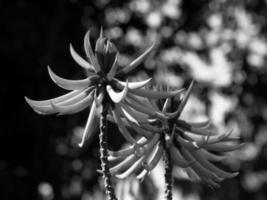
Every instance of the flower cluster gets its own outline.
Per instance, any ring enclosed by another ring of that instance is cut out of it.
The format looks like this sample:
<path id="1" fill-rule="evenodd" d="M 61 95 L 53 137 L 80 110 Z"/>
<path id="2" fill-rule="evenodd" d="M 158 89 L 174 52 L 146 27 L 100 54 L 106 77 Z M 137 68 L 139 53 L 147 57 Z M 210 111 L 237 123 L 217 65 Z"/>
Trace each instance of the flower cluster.
<path id="1" fill-rule="evenodd" d="M 142 54 L 133 61 L 124 67 L 118 66 L 117 60 L 119 56 L 117 49 L 111 41 L 104 37 L 101 29 L 100 35 L 96 42 L 94 52 L 90 42 L 90 31 L 87 32 L 84 39 L 84 47 L 87 59 L 83 59 L 70 44 L 70 52 L 74 60 L 82 67 L 86 70 L 88 77 L 81 80 L 69 80 L 58 76 L 48 66 L 48 71 L 51 78 L 59 87 L 71 91 L 64 95 L 53 99 L 40 101 L 32 100 L 26 97 L 27 102 L 38 114 L 71 114 L 76 113 L 90 106 L 89 116 L 84 131 L 82 140 L 78 146 L 83 146 L 85 141 L 92 135 L 91 129 L 94 118 L 98 115 L 97 108 L 101 108 L 100 123 L 100 144 L 101 162 L 103 176 L 107 193 L 110 199 L 116 199 L 111 183 L 111 175 L 115 175 L 119 178 L 125 178 L 133 173 L 137 173 L 137 178 L 142 179 L 155 167 L 163 155 L 167 155 L 169 166 L 176 165 L 180 167 L 185 168 L 191 178 L 200 180 L 214 187 L 219 187 L 218 183 L 224 179 L 234 177 L 238 173 L 231 173 L 224 171 L 213 164 L 212 161 L 221 161 L 224 157 L 224 152 L 231 151 L 239 148 L 238 138 L 231 137 L 231 132 L 221 135 L 212 132 L 208 130 L 209 122 L 192 123 L 183 121 L 180 116 L 191 92 L 193 84 L 191 84 L 187 90 L 154 89 L 142 88 L 149 83 L 151 79 L 135 82 L 121 81 L 116 79 L 123 75 L 126 75 L 144 61 L 153 49 L 154 45 L 150 47 Z M 106 122 L 108 120 L 114 122 L 130 146 L 118 151 L 112 151 L 107 149 Z M 110 161 L 112 165 L 111 169 L 109 166 Z M 165 177 L 170 177 L 170 173 Z"/>
<path id="2" fill-rule="evenodd" d="M 201 122 L 187 122 L 181 119 L 180 116 L 189 98 L 193 85 L 193 81 L 183 96 L 179 94 L 177 96 L 164 99 L 155 100 L 151 99 L 139 99 L 143 105 L 163 114 L 161 118 L 152 116 L 147 113 L 146 120 L 140 120 L 140 126 L 134 125 L 130 118 L 125 117 L 125 122 L 129 128 L 133 128 L 136 132 L 142 135 L 138 142 L 138 148 L 131 146 L 125 148 L 118 151 L 110 151 L 109 160 L 113 162 L 113 166 L 110 170 L 112 174 L 119 178 L 125 178 L 136 172 L 136 179 L 143 179 L 158 163 L 164 154 L 164 148 L 170 155 L 170 162 L 174 165 L 185 169 L 189 177 L 193 180 L 200 180 L 212 187 L 219 187 L 218 183 L 227 178 L 234 178 L 238 173 L 227 172 L 221 169 L 212 163 L 222 161 L 225 157 L 227 152 L 235 150 L 244 145 L 239 143 L 239 137 L 231 136 L 232 130 L 222 134 L 215 133 L 209 128 L 210 124 L 209 120 Z M 135 117 L 144 117 L 144 113 L 139 113 L 135 111 L 127 113 L 127 116 L 131 115 Z"/>

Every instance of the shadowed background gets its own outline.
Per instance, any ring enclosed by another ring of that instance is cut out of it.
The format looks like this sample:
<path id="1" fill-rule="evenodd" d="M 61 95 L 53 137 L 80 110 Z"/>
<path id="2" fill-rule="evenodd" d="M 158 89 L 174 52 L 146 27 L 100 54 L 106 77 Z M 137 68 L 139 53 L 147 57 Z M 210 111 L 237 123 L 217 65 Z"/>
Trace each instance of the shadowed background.
<path id="1" fill-rule="evenodd" d="M 70 116 L 39 116 L 24 102 L 24 95 L 37 100 L 53 98 L 66 92 L 54 85 L 48 75 L 46 66 L 49 65 L 60 76 L 72 79 L 84 78 L 84 72 L 72 59 L 69 52 L 69 42 L 83 56 L 83 36 L 88 29 L 92 30 L 92 42 L 96 39 L 102 25 L 106 35 L 115 43 L 121 53 L 119 63 L 123 66 L 145 50 L 155 40 L 156 48 L 147 61 L 131 74 L 131 79 L 142 79 L 151 75 L 156 82 L 168 84 L 179 87 L 187 87 L 190 80 L 195 79 L 196 83 L 184 114 L 185 119 L 195 120 L 208 115 L 221 132 L 233 126 L 235 135 L 240 135 L 246 143 L 245 147 L 231 154 L 225 162 L 230 170 L 240 170 L 240 175 L 234 179 L 223 182 L 221 188 L 214 191 L 206 186 L 186 180 L 178 169 L 174 170 L 175 182 L 174 199 L 233 199 L 251 199 L 262 200 L 267 198 L 267 160 L 267 123 L 267 75 L 266 61 L 267 51 L 267 2 L 262 0 L 216 0 L 212 1 L 200 0 L 171 0 L 163 1 L 141 0 L 123 1 L 101 0 L 97 1 L 59 0 L 38 2 L 23 0 L 17 0 L 11 2 L 0 1 L 0 21 L 1 33 L 0 42 L 1 68 L 1 94 L 0 169 L 0 199 L 45 199 L 68 199 L 75 200 L 104 199 L 102 180 L 96 169 L 100 169 L 97 137 L 87 142 L 83 149 L 77 147 L 89 110 Z M 160 166 L 141 186 L 132 179 L 118 183 L 117 193 L 126 193 L 124 199 L 157 199 L 156 194 L 162 195 L 163 185 L 157 185 L 157 176 L 162 170 Z M 118 148 L 123 144 L 123 140 L 115 127 L 110 124 L 109 138 L 113 148 Z"/>

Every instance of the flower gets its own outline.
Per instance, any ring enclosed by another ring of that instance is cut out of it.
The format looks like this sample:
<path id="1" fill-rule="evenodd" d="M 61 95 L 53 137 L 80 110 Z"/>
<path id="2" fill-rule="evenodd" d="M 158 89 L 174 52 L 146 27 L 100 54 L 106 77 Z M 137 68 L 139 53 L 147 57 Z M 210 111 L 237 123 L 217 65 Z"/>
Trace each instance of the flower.
<path id="1" fill-rule="evenodd" d="M 70 43 L 70 52 L 72 57 L 80 66 L 86 70 L 88 77 L 81 80 L 69 80 L 56 75 L 48 66 L 48 71 L 51 78 L 59 87 L 71 91 L 66 94 L 59 97 L 41 101 L 36 101 L 25 97 L 26 101 L 37 113 L 46 115 L 49 114 L 59 114 L 59 115 L 76 113 L 90 106 L 90 111 L 81 142 L 78 146 L 83 146 L 86 139 L 90 137 L 90 132 L 93 121 L 97 113 L 96 109 L 101 105 L 109 107 L 113 115 L 116 122 L 120 124 L 120 118 L 118 113 L 124 108 L 129 107 L 126 105 L 123 106 L 123 100 L 129 95 L 149 96 L 156 98 L 163 94 L 166 96 L 172 96 L 176 94 L 175 92 L 170 94 L 164 93 L 159 93 L 152 91 L 147 91 L 141 88 L 148 83 L 151 79 L 137 82 L 119 81 L 116 77 L 124 75 L 136 68 L 139 64 L 145 60 L 154 47 L 154 44 L 149 47 L 146 51 L 134 60 L 124 67 L 119 67 L 117 61 L 119 54 L 117 49 L 113 43 L 108 39 L 104 37 L 101 29 L 100 35 L 96 42 L 95 51 L 93 51 L 90 41 L 90 31 L 87 32 L 84 38 L 84 47 L 87 59 L 88 60 L 83 59 L 74 49 Z M 132 136 L 127 131 L 123 131 L 124 129 L 123 125 L 120 125 L 120 129 L 127 140 L 132 143 L 136 142 Z"/>
<path id="2" fill-rule="evenodd" d="M 138 141 L 138 147 L 132 145 L 118 151 L 110 151 L 109 160 L 114 163 L 110 170 L 112 174 L 119 178 L 125 178 L 133 173 L 137 173 L 137 179 L 143 179 L 158 163 L 162 157 L 165 149 L 170 152 L 171 161 L 174 166 L 184 168 L 188 175 L 193 180 L 200 180 L 212 187 L 219 187 L 218 183 L 226 178 L 232 178 L 239 174 L 225 171 L 216 166 L 213 162 L 220 162 L 226 157 L 225 153 L 239 148 L 243 145 L 239 143 L 239 138 L 231 136 L 232 130 L 224 134 L 220 134 L 211 131 L 209 121 L 195 123 L 187 122 L 181 119 L 180 116 L 189 98 L 193 85 L 193 81 L 182 98 L 180 93 L 175 96 L 163 99 L 156 100 L 150 99 L 139 99 L 145 106 L 163 114 L 162 118 L 152 116 L 147 113 L 145 118 L 143 112 L 143 123 L 138 126 L 125 117 L 125 123 L 137 132 L 143 136 Z M 141 112 L 132 110 L 132 115 L 142 117 Z"/>

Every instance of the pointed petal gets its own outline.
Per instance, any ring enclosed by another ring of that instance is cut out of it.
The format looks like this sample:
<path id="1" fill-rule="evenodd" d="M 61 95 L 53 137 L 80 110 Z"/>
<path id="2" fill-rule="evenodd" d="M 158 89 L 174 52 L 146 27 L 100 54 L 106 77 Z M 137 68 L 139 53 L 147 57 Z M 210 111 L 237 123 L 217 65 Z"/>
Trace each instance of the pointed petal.
<path id="1" fill-rule="evenodd" d="M 195 159 L 205 168 L 209 170 L 217 175 L 222 178 L 232 178 L 238 175 L 240 173 L 236 172 L 236 173 L 227 172 L 223 170 L 222 170 L 211 163 L 202 156 L 201 152 L 197 151 L 193 152 L 190 152 Z"/>
<path id="2" fill-rule="evenodd" d="M 153 154 L 150 159 L 150 160 L 146 162 L 148 163 L 143 163 L 143 165 L 145 169 L 141 171 L 142 172 L 138 174 L 136 178 L 140 180 L 141 179 L 142 179 L 154 169 L 160 160 L 163 154 L 163 148 L 159 143 L 154 150 L 152 154 Z"/>
<path id="3" fill-rule="evenodd" d="M 187 99 L 188 100 L 192 90 L 194 82 L 192 81 L 190 84 L 189 88 L 188 88 L 184 97 L 183 98 L 181 103 L 180 103 L 178 108 L 176 112 L 177 112 L 177 117 L 178 119 L 180 115 L 184 108 L 186 103 L 187 103 Z"/>
<path id="4" fill-rule="evenodd" d="M 199 163 L 197 162 L 195 162 L 189 167 L 192 168 L 201 179 L 202 181 L 208 183 L 206 184 L 210 184 L 214 186 L 218 186 L 218 183 L 215 183 L 221 181 L 221 180 L 217 175 L 205 168 Z M 181 149 L 184 156 L 187 160 L 189 160 L 194 161 L 195 159 L 190 152 L 183 147 Z"/>
<path id="5" fill-rule="evenodd" d="M 146 130 L 145 130 L 137 125 L 136 125 L 132 123 L 128 125 L 135 130 L 137 134 L 149 139 L 151 138 L 153 133 Z"/>
<path id="6" fill-rule="evenodd" d="M 224 155 L 217 155 L 208 151 L 207 150 L 202 148 L 203 149 L 199 149 L 199 150 L 204 158 L 210 161 L 218 162 L 223 160 L 227 157 Z"/>
<path id="7" fill-rule="evenodd" d="M 202 147 L 208 150 L 219 152 L 227 152 L 236 150 L 242 147 L 243 147 L 244 143 L 238 144 L 228 144 L 224 142 L 222 143 L 208 144 L 204 144 Z"/>
<path id="8" fill-rule="evenodd" d="M 50 105 L 40 106 L 35 104 L 36 102 L 40 102 L 38 101 L 32 100 L 26 97 L 25 96 L 25 100 L 34 111 L 39 114 L 44 115 L 48 115 L 57 113 L 57 110 L 55 109 Z M 46 102 L 48 101 L 47 99 Z"/>
<path id="9" fill-rule="evenodd" d="M 76 63 L 82 67 L 86 70 L 88 70 L 92 72 L 96 71 L 95 70 L 94 67 L 81 57 L 74 49 L 71 43 L 70 45 L 70 52 L 72 57 L 76 62 Z"/>
<path id="10" fill-rule="evenodd" d="M 79 101 L 73 104 L 67 105 L 65 106 L 53 104 L 52 100 L 51 103 L 51 104 L 54 109 L 61 115 L 66 114 L 73 114 L 79 112 L 83 110 L 87 107 L 91 105 L 93 101 L 93 95 L 94 91 L 95 90 L 91 91 L 89 95 L 86 96 L 86 97 Z"/>
<path id="11" fill-rule="evenodd" d="M 169 98 L 167 98 L 164 103 L 162 110 L 162 113 L 166 114 L 166 112 L 170 105 L 171 101 L 171 99 Z"/>
<path id="12" fill-rule="evenodd" d="M 53 72 L 49 66 L 48 67 L 48 71 L 50 76 L 53 81 L 54 82 L 60 87 L 67 90 L 79 90 L 83 89 L 87 87 L 91 84 L 91 80 L 94 78 L 92 77 L 80 80 L 71 80 L 62 78 L 57 75 Z"/>
<path id="13" fill-rule="evenodd" d="M 216 135 L 216 133 L 211 131 L 211 130 L 206 129 L 198 128 L 191 127 L 185 124 L 181 124 L 180 122 L 182 121 L 178 120 L 180 121 L 176 123 L 177 127 L 176 125 L 176 129 L 182 132 L 186 131 L 197 135 L 208 136 Z"/>
<path id="14" fill-rule="evenodd" d="M 135 163 L 130 166 L 130 168 L 129 168 L 124 172 L 120 174 L 116 174 L 116 177 L 120 179 L 124 179 L 128 177 L 136 170 L 142 166 L 142 162 L 144 158 L 145 157 L 142 157 L 138 159 Z"/>
<path id="15" fill-rule="evenodd" d="M 125 118 L 126 119 L 131 122 L 135 124 L 139 125 L 138 119 L 137 121 L 135 118 L 129 113 L 131 112 L 127 112 L 130 110 L 126 111 L 124 108 L 124 106 L 123 108 L 121 104 L 120 107 L 121 105 L 121 110 L 123 115 Z"/>
<path id="16" fill-rule="evenodd" d="M 128 73 L 129 72 L 133 70 L 134 69 L 146 59 L 151 51 L 152 51 L 155 45 L 154 42 L 146 51 L 130 63 L 119 72 L 119 75 Z"/>
<path id="17" fill-rule="evenodd" d="M 73 91 L 61 96 L 47 100 L 43 100 L 39 101 L 30 99 L 27 97 L 25 97 L 26 102 L 31 106 L 31 105 L 36 106 L 50 106 L 50 101 L 53 101 L 54 104 L 59 103 L 67 100 L 70 99 L 75 96 L 83 92 L 83 90 L 75 90 Z"/>
<path id="18" fill-rule="evenodd" d="M 101 71 L 101 68 L 95 56 L 91 46 L 90 39 L 90 29 L 86 34 L 84 38 L 84 46 L 85 52 L 90 61 L 94 68 L 97 73 Z"/>
<path id="19" fill-rule="evenodd" d="M 177 148 L 173 146 L 173 148 L 172 146 L 170 150 L 171 152 L 171 156 L 172 160 L 174 163 L 176 165 L 183 168 L 189 167 L 194 162 L 186 160 Z"/>
<path id="20" fill-rule="evenodd" d="M 132 121 L 134 123 L 138 125 L 141 123 L 150 123 L 153 121 L 150 119 L 146 116 L 145 116 L 141 113 L 135 110 L 134 110 L 129 106 L 127 105 L 129 104 L 123 103 L 121 105 L 124 110 L 131 116 L 135 119 Z M 138 122 L 135 122 L 133 121 L 135 120 Z"/>
<path id="21" fill-rule="evenodd" d="M 120 131 L 126 140 L 132 144 L 136 144 L 136 141 L 129 132 L 126 128 L 120 117 L 120 111 L 118 106 L 116 104 L 115 107 L 112 111 L 113 116 L 116 123 Z"/>
<path id="22" fill-rule="evenodd" d="M 127 147 L 118 151 L 109 151 L 109 155 L 114 158 L 114 157 L 116 158 L 117 157 L 121 159 L 125 158 L 132 154 L 134 154 L 137 148 L 141 148 L 149 142 L 150 141 L 145 138 L 146 137 L 141 137 L 137 142 L 138 145 L 136 146 L 135 144 Z"/>
<path id="23" fill-rule="evenodd" d="M 141 81 L 133 82 L 129 82 L 128 84 L 128 88 L 131 89 L 138 89 L 143 87 L 147 84 L 152 80 L 152 78 L 148 78 L 148 79 Z M 118 87 L 121 88 L 126 85 L 126 82 L 120 81 L 114 78 L 114 80 L 118 81 L 116 82 Z"/>
<path id="24" fill-rule="evenodd" d="M 110 70 L 107 75 L 107 79 L 110 80 L 114 77 L 117 71 L 118 66 L 117 62 L 118 56 L 118 52 L 115 57 L 115 59 Z"/>
<path id="25" fill-rule="evenodd" d="M 152 109 L 150 105 L 145 102 L 141 101 L 133 96 L 129 94 L 127 98 L 126 97 L 126 102 L 128 106 L 141 113 L 143 113 L 147 115 L 151 118 L 158 117 L 162 119 L 165 119 L 165 117 L 163 113 L 155 111 L 156 110 Z"/>
<path id="26" fill-rule="evenodd" d="M 201 147 L 195 142 L 191 142 L 183 138 L 179 135 L 177 135 L 176 138 L 180 145 L 191 151 L 195 151 L 199 149 Z"/>
<path id="27" fill-rule="evenodd" d="M 26 102 L 38 113 L 41 114 L 54 114 L 58 112 L 58 111 L 56 108 L 56 106 L 64 106 L 64 107 L 75 104 L 84 99 L 88 94 L 94 87 L 90 87 L 92 88 L 88 88 L 85 90 L 78 90 L 68 93 L 65 95 L 55 98 L 49 100 L 39 101 L 32 100 L 25 97 Z M 55 105 L 55 106 L 51 106 L 53 105 L 51 104 Z"/>
<path id="28" fill-rule="evenodd" d="M 90 114 L 89 114 L 87 122 L 82 136 L 82 140 L 79 144 L 79 147 L 82 147 L 84 145 L 85 141 L 91 137 L 93 132 L 92 131 L 92 127 L 94 120 L 96 112 L 96 105 L 95 101 L 93 101 L 90 112 Z"/>
<path id="29" fill-rule="evenodd" d="M 122 91 L 120 92 L 115 92 L 111 86 L 109 85 L 106 86 L 106 89 L 111 99 L 114 103 L 118 103 L 122 101 L 125 98 L 128 91 L 128 84 L 126 84 L 126 85 Z"/>
<path id="30" fill-rule="evenodd" d="M 205 128 L 209 127 L 210 123 L 210 121 L 208 120 L 201 122 L 187 122 L 189 125 L 195 128 Z"/>
<path id="31" fill-rule="evenodd" d="M 120 162 L 114 166 L 110 168 L 110 173 L 113 175 L 117 173 L 120 173 L 126 170 L 128 170 L 126 169 L 130 167 L 128 166 L 132 166 L 140 157 L 135 154 L 133 154 L 131 155 L 121 162 Z"/>
<path id="32" fill-rule="evenodd" d="M 177 95 L 181 93 L 184 89 L 167 92 L 163 91 L 157 91 L 145 89 L 130 89 L 129 92 L 130 93 L 134 94 L 138 96 L 149 98 L 158 99 L 162 99 L 172 97 Z"/>

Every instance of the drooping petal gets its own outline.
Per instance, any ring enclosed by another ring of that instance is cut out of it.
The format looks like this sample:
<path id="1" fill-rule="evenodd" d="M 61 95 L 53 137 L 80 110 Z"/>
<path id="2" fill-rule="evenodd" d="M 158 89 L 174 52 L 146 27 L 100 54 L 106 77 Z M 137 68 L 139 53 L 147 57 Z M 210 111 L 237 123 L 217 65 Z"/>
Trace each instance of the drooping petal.
<path id="1" fill-rule="evenodd" d="M 95 70 L 94 67 L 80 56 L 74 49 L 71 43 L 70 45 L 70 52 L 72 57 L 76 62 L 76 63 L 82 67 L 86 70 L 88 70 L 92 72 L 96 71 Z"/>
<path id="2" fill-rule="evenodd" d="M 163 152 L 163 148 L 162 145 L 158 144 L 157 144 L 156 148 L 155 146 L 153 153 L 152 151 L 152 155 L 148 161 L 147 160 L 145 164 L 144 162 L 143 165 L 145 169 L 140 172 L 136 177 L 136 178 L 140 180 L 142 179 L 152 171 L 156 166 L 160 160 L 162 156 Z"/>
<path id="3" fill-rule="evenodd" d="M 137 142 L 138 145 L 131 145 L 125 148 L 118 151 L 109 151 L 109 156 L 113 157 L 114 158 L 119 157 L 121 159 L 125 158 L 132 154 L 134 154 L 137 149 L 140 148 L 141 148 L 149 142 L 150 141 L 145 138 L 146 137 L 141 137 Z"/>
<path id="4" fill-rule="evenodd" d="M 101 71 L 101 68 L 96 58 L 92 49 L 92 47 L 90 41 L 90 29 L 86 34 L 84 38 L 84 46 L 85 52 L 91 63 L 95 69 L 95 70 L 97 73 Z"/>
<path id="5" fill-rule="evenodd" d="M 71 80 L 62 78 L 57 75 L 53 72 L 49 66 L 48 67 L 48 71 L 50 76 L 53 81 L 54 82 L 60 87 L 67 90 L 80 90 L 85 88 L 89 86 L 90 86 L 91 82 L 95 79 L 96 81 L 97 77 L 95 76 L 89 77 L 85 79 L 79 80 Z"/>
<path id="6" fill-rule="evenodd" d="M 193 162 L 191 161 L 186 160 L 180 152 L 180 150 L 173 146 L 173 148 L 172 146 L 170 150 L 171 154 L 171 157 L 174 164 L 180 167 L 185 168 L 190 166 Z"/>
<path id="7" fill-rule="evenodd" d="M 27 97 L 25 97 L 26 102 L 31 106 L 50 106 L 50 102 L 53 101 L 55 103 L 59 103 L 67 100 L 73 98 L 71 97 L 76 97 L 74 96 L 78 95 L 84 91 L 81 90 L 75 90 L 73 91 L 61 96 L 47 100 L 43 100 L 39 101 L 30 99 Z"/>
<path id="8" fill-rule="evenodd" d="M 137 134 L 149 139 L 152 137 L 153 133 L 142 128 L 137 125 L 136 125 L 133 123 L 127 123 L 126 121 L 126 125 L 132 128 L 136 131 Z"/>
<path id="9" fill-rule="evenodd" d="M 112 111 L 113 116 L 115 121 L 117 124 L 120 131 L 126 140 L 132 144 L 136 144 L 136 141 L 127 129 L 121 119 L 120 115 L 120 111 L 117 104 L 116 106 L 115 104 L 115 108 Z"/>
<path id="10" fill-rule="evenodd" d="M 91 91 L 89 95 L 86 96 L 86 97 L 79 101 L 73 104 L 67 105 L 66 106 L 62 105 L 58 105 L 54 104 L 51 102 L 52 107 L 61 115 L 64 114 L 73 114 L 79 112 L 83 110 L 87 107 L 91 105 L 93 101 L 93 95 L 94 91 L 95 90 Z"/>
<path id="11" fill-rule="evenodd" d="M 219 182 L 221 179 L 212 172 L 211 172 L 205 168 L 197 162 L 195 162 L 195 160 L 188 150 L 186 150 L 183 146 L 181 149 L 184 157 L 188 160 L 191 161 L 193 161 L 193 164 L 189 167 L 192 168 L 201 179 L 204 182 L 214 187 L 219 187 L 219 184 L 216 182 Z"/>
<path id="12" fill-rule="evenodd" d="M 227 157 L 224 155 L 218 155 L 210 152 L 205 149 L 201 148 L 203 149 L 199 149 L 199 150 L 204 158 L 210 161 L 218 162 L 223 160 Z"/>
<path id="13" fill-rule="evenodd" d="M 135 119 L 135 118 L 130 111 L 132 110 L 128 109 L 128 111 L 126 108 L 121 105 L 120 104 L 121 108 L 121 111 L 123 112 L 121 112 L 125 118 L 126 119 L 131 122 L 135 124 L 139 125 L 139 123 L 137 119 Z"/>
<path id="14" fill-rule="evenodd" d="M 134 69 L 146 59 L 151 51 L 152 51 L 155 45 L 156 44 L 152 44 L 146 51 L 134 60 L 121 70 L 118 74 L 119 75 L 125 74 L 133 70 Z"/>
<path id="15" fill-rule="evenodd" d="M 219 152 L 227 152 L 236 150 L 242 147 L 243 147 L 244 143 L 238 144 L 231 144 L 224 142 L 220 142 L 222 143 L 208 144 L 204 144 L 203 147 L 204 148 L 208 150 Z"/>
<path id="16" fill-rule="evenodd" d="M 93 101 L 90 112 L 88 118 L 85 128 L 83 133 L 81 142 L 79 143 L 79 147 L 82 147 L 84 144 L 86 140 L 87 139 L 91 137 L 93 132 L 92 131 L 92 127 L 96 113 L 96 103 L 97 102 Z"/>
<path id="17" fill-rule="evenodd" d="M 130 168 L 128 167 L 132 165 L 140 158 L 137 154 L 133 154 L 131 155 L 121 162 L 120 162 L 114 166 L 110 168 L 110 173 L 113 175 L 117 173 L 123 172 L 124 171 L 128 169 L 126 168 Z"/>
<path id="18" fill-rule="evenodd" d="M 149 118 L 148 117 L 148 116 L 133 109 L 129 106 L 128 105 L 130 104 L 122 103 L 121 106 L 123 109 L 137 121 L 137 123 L 135 123 L 133 120 L 132 122 L 136 124 L 138 125 L 144 123 L 151 123 L 153 120 Z"/>
<path id="19" fill-rule="evenodd" d="M 211 163 L 202 156 L 201 152 L 196 151 L 194 152 L 190 152 L 195 159 L 205 168 L 216 174 L 218 176 L 222 178 L 232 178 L 238 175 L 240 173 L 235 173 L 227 172 L 219 168 Z"/>
<path id="20" fill-rule="evenodd" d="M 128 91 L 128 84 L 126 84 L 126 85 L 122 91 L 120 92 L 115 92 L 111 86 L 109 85 L 106 86 L 106 89 L 109 95 L 109 96 L 114 103 L 118 103 L 122 101 L 125 98 Z"/>
<path id="21" fill-rule="evenodd" d="M 187 149 L 191 151 L 195 151 L 199 149 L 201 147 L 197 144 L 199 143 L 193 142 L 192 142 L 183 138 L 179 135 L 177 135 L 176 138 L 180 145 L 181 146 L 183 146 Z"/>

